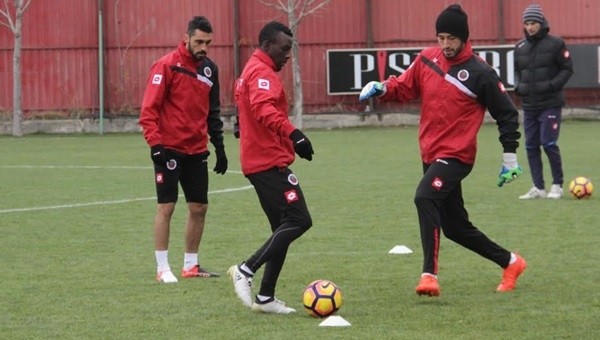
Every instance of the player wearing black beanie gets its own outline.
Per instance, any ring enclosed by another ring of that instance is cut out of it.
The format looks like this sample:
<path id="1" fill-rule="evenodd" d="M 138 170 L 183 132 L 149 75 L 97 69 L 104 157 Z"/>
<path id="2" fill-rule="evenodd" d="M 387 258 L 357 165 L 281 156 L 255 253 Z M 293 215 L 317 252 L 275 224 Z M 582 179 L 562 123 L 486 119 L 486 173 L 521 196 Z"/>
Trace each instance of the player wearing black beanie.
<path id="1" fill-rule="evenodd" d="M 461 41 L 466 42 L 469 37 L 468 17 L 459 4 L 454 4 L 443 10 L 439 15 L 436 21 L 436 34 L 443 33 L 448 33 L 459 38 Z"/>
<path id="2" fill-rule="evenodd" d="M 527 267 L 526 261 L 520 256 L 495 243 L 470 221 L 463 197 L 462 182 L 470 174 L 475 162 L 477 147 L 477 136 L 487 110 L 496 121 L 502 150 L 502 163 L 497 183 L 499 187 L 514 180 L 522 174 L 522 168 L 518 165 L 516 152 L 520 139 L 518 112 L 495 70 L 474 53 L 469 38 L 468 16 L 459 5 L 455 4 L 444 9 L 439 15 L 435 23 L 437 45 L 423 49 L 408 69 L 399 76 L 390 78 L 383 82 L 369 82 L 360 93 L 359 100 L 365 100 L 376 95 L 382 101 L 407 102 L 421 98 L 421 112 L 419 126 L 419 143 L 423 168 L 423 176 L 417 185 L 414 201 L 417 211 L 424 257 L 420 280 L 414 291 L 419 295 L 438 296 L 442 293 L 438 280 L 440 243 L 442 233 L 449 239 L 503 268 L 502 279 L 495 291 L 507 292 L 515 289 L 517 280 Z M 454 290 L 464 289 L 455 285 Z"/>

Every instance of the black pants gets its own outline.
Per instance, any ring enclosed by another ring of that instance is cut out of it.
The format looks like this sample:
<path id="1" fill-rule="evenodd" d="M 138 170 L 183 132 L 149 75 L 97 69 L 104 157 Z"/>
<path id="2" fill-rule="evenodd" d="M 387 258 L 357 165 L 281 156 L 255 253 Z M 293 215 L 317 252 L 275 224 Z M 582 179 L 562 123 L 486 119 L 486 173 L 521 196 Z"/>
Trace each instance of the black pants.
<path id="1" fill-rule="evenodd" d="M 262 207 L 269 221 L 272 233 L 268 240 L 244 263 L 255 273 L 262 265 L 266 263 L 259 294 L 266 296 L 274 296 L 276 284 L 287 254 L 288 248 L 290 244 L 312 226 L 312 220 L 306 204 L 304 196 L 296 177 L 289 168 L 274 168 L 246 176 L 254 187 Z"/>
<path id="2" fill-rule="evenodd" d="M 414 201 L 417 209 L 420 227 L 422 246 L 424 255 L 423 268 L 423 273 L 438 274 L 438 255 L 441 229 L 446 237 L 455 242 L 494 262 L 503 268 L 508 265 L 510 258 L 510 252 L 495 243 L 473 225 L 469 220 L 462 196 L 461 182 L 472 171 L 472 166 L 463 163 L 455 159 L 438 159 L 432 164 L 423 164 L 424 174 L 417 188 Z"/>

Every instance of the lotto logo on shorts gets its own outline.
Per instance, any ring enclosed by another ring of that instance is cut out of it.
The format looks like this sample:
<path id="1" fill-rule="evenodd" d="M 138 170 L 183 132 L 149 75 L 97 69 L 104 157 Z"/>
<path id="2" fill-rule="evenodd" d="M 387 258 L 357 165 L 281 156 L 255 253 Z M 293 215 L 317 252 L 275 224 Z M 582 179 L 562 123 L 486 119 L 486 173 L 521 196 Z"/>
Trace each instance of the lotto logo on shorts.
<path id="1" fill-rule="evenodd" d="M 161 173 L 156 173 L 155 175 L 155 179 L 156 183 L 161 184 L 163 183 L 163 174 Z"/>
<path id="2" fill-rule="evenodd" d="M 297 193 L 296 190 L 292 189 L 284 193 L 284 195 L 288 204 L 298 200 L 299 198 Z"/>
<path id="3" fill-rule="evenodd" d="M 432 182 L 431 185 L 432 186 L 434 190 L 438 191 L 441 190 L 444 184 L 442 180 L 438 177 L 435 177 Z"/>

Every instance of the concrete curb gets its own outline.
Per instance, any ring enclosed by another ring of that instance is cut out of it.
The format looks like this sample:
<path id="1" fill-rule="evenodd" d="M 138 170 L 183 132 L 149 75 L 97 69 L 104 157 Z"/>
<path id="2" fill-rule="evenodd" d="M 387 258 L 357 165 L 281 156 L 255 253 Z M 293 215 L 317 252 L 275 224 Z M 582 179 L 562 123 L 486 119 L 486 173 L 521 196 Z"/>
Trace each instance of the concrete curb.
<path id="1" fill-rule="evenodd" d="M 327 114 L 311 114 L 303 116 L 303 129 L 337 129 L 355 127 L 364 127 L 417 125 L 419 121 L 419 115 L 415 113 L 391 113 L 357 112 L 355 113 Z M 99 133 L 99 119 L 85 118 L 83 119 L 37 119 L 24 121 L 22 127 L 24 135 L 33 134 L 63 134 L 86 133 Z M 122 133 L 141 132 L 137 117 L 121 117 L 117 118 L 104 119 L 103 133 Z M 568 108 L 563 108 L 563 120 L 573 119 L 588 120 L 600 120 L 600 110 Z M 12 135 L 12 121 L 0 121 L 0 135 Z M 224 129 L 230 131 L 233 123 L 232 117 L 224 117 Z M 492 118 L 486 113 L 485 122 L 493 122 Z"/>

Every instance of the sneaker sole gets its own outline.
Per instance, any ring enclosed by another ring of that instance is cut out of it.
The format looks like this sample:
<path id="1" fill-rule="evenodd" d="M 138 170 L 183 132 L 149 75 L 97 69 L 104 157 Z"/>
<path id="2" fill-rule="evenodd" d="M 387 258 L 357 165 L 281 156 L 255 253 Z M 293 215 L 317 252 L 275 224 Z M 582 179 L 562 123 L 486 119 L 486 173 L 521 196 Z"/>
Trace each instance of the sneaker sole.
<path id="1" fill-rule="evenodd" d="M 205 273 L 201 273 L 190 275 L 186 275 L 182 274 L 182 278 L 214 278 L 221 277 L 221 275 L 216 273 L 203 272 Z"/>

